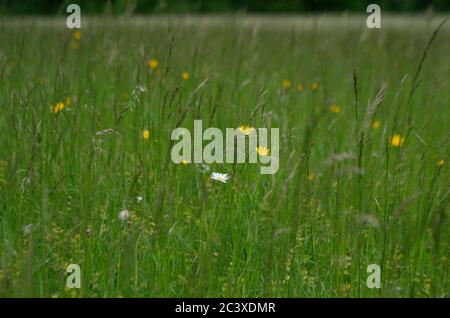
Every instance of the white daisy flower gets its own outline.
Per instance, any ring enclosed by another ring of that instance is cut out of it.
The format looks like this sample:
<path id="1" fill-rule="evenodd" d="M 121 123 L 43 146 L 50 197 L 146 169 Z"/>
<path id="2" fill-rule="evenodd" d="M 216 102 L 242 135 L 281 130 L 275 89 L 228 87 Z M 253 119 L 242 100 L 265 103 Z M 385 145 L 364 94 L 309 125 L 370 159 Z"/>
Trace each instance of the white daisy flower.
<path id="1" fill-rule="evenodd" d="M 224 183 L 226 183 L 229 178 L 230 177 L 226 174 L 218 173 L 217 172 L 213 172 L 211 176 L 211 179 Z"/>
<path id="2" fill-rule="evenodd" d="M 123 210 L 119 212 L 118 217 L 121 221 L 125 221 L 129 219 L 130 217 L 130 212 L 127 210 Z"/>

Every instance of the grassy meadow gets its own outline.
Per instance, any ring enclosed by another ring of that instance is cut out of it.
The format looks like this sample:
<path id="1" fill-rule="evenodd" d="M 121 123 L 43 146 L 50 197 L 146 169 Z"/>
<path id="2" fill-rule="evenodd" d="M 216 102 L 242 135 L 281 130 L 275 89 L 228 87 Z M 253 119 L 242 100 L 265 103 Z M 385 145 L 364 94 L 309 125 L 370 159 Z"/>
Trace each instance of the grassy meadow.
<path id="1" fill-rule="evenodd" d="M 414 16 L 383 16 L 381 30 L 367 30 L 364 15 L 269 16 L 224 15 L 216 16 L 82 17 L 81 33 L 66 28 L 64 18 L 0 18 L 0 297 L 433 297 L 449 297 L 449 191 L 450 21 L 433 34 L 444 17 Z M 272 175 L 260 175 L 260 164 L 174 164 L 170 157 L 172 129 L 179 127 L 193 128 L 194 119 L 203 119 L 203 129 L 248 126 L 280 129 L 279 171 Z M 73 263 L 81 266 L 81 289 L 66 288 L 67 266 Z M 380 289 L 366 287 L 368 264 L 378 264 L 382 269 Z M 211 179 L 211 172 L 227 173 L 231 179 L 225 184 Z"/>

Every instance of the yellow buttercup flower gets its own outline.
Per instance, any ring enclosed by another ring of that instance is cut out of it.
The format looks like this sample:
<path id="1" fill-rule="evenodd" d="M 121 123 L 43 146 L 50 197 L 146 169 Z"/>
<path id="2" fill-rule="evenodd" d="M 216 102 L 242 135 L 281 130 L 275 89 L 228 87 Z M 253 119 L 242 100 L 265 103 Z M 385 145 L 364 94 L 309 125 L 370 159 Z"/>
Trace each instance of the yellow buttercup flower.
<path id="1" fill-rule="evenodd" d="M 330 111 L 333 113 L 337 113 L 341 112 L 341 108 L 336 104 L 332 104 L 330 107 Z"/>
<path id="2" fill-rule="evenodd" d="M 81 32 L 78 30 L 77 30 L 73 32 L 73 39 L 76 41 L 80 41 L 81 39 Z"/>
<path id="3" fill-rule="evenodd" d="M 374 120 L 372 124 L 372 128 L 374 129 L 378 129 L 381 125 L 381 122 L 378 120 Z"/>
<path id="4" fill-rule="evenodd" d="M 149 139 L 149 133 L 150 135 L 149 130 L 144 130 L 142 134 L 142 135 L 145 140 Z"/>
<path id="5" fill-rule="evenodd" d="M 250 135 L 254 130 L 254 128 L 247 125 L 243 125 L 238 128 L 241 133 L 245 135 Z"/>
<path id="6" fill-rule="evenodd" d="M 155 59 L 150 59 L 148 62 L 149 67 L 154 70 L 156 70 L 158 67 L 158 61 Z"/>
<path id="7" fill-rule="evenodd" d="M 186 71 L 182 73 L 182 79 L 186 81 L 189 80 L 190 76 L 188 72 L 187 73 Z"/>
<path id="8" fill-rule="evenodd" d="M 261 147 L 259 146 L 257 147 L 256 148 L 256 152 L 261 156 L 268 156 L 270 153 L 270 149 L 265 147 Z"/>
<path id="9" fill-rule="evenodd" d="M 289 89 L 291 86 L 291 81 L 289 79 L 285 79 L 284 81 L 283 79 L 282 85 L 284 89 Z"/>
<path id="10" fill-rule="evenodd" d="M 442 160 L 439 160 L 437 164 L 439 165 L 437 166 L 443 166 L 445 164 L 445 160 L 441 159 Z"/>
<path id="11" fill-rule="evenodd" d="M 53 113 L 57 114 L 64 109 L 64 103 L 60 102 L 57 102 L 55 106 L 54 106 L 52 110 L 53 112 Z"/>
<path id="12" fill-rule="evenodd" d="M 302 92 L 304 89 L 304 85 L 302 83 L 298 83 L 296 87 L 296 88 L 298 92 Z"/>
<path id="13" fill-rule="evenodd" d="M 404 142 L 404 138 L 399 135 L 400 134 L 394 134 L 391 139 L 391 145 L 395 147 L 400 147 L 402 146 Z"/>
<path id="14" fill-rule="evenodd" d="M 319 85 L 317 85 L 319 84 L 315 82 L 311 84 L 310 87 L 313 92 L 316 92 L 318 88 Z"/>

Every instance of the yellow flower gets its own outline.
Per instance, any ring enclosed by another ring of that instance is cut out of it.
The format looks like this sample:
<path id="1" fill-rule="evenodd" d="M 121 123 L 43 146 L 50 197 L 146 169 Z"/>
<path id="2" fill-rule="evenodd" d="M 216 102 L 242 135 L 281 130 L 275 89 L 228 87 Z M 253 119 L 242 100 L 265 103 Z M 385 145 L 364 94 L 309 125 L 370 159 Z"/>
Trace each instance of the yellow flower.
<path id="1" fill-rule="evenodd" d="M 298 83 L 296 87 L 296 88 L 298 92 L 302 92 L 304 89 L 304 85 L 302 83 Z"/>
<path id="2" fill-rule="evenodd" d="M 71 104 L 71 98 L 69 95 L 66 99 L 66 105 L 69 107 Z"/>
<path id="3" fill-rule="evenodd" d="M 445 164 L 445 160 L 442 159 L 438 161 L 437 165 L 439 166 L 443 166 Z"/>
<path id="4" fill-rule="evenodd" d="M 239 127 L 239 131 L 243 134 L 246 135 L 250 135 L 254 130 L 254 128 L 247 125 L 243 125 Z"/>
<path id="5" fill-rule="evenodd" d="M 184 165 L 188 165 L 189 163 L 189 161 L 184 159 L 183 161 L 182 159 L 181 163 Z"/>
<path id="6" fill-rule="evenodd" d="M 381 125 L 381 122 L 378 120 L 374 120 L 372 124 L 372 128 L 374 129 L 378 129 Z"/>
<path id="7" fill-rule="evenodd" d="M 311 84 L 310 87 L 313 92 L 316 92 L 318 88 L 319 85 L 317 85 L 319 84 L 315 82 Z"/>
<path id="8" fill-rule="evenodd" d="M 155 59 L 150 59 L 148 63 L 149 67 L 154 70 L 157 69 L 158 65 L 158 61 Z"/>
<path id="9" fill-rule="evenodd" d="M 284 89 L 289 89 L 291 86 L 291 81 L 289 79 L 285 79 L 284 81 L 283 79 L 282 85 Z"/>
<path id="10" fill-rule="evenodd" d="M 80 41 L 81 39 L 81 32 L 79 30 L 75 30 L 77 31 L 74 31 L 73 35 L 73 39 L 76 41 Z"/>
<path id="11" fill-rule="evenodd" d="M 53 112 L 53 113 L 57 114 L 64 109 L 64 103 L 60 102 L 57 102 L 55 106 L 54 106 L 52 110 Z"/>
<path id="12" fill-rule="evenodd" d="M 404 138 L 399 135 L 400 134 L 396 134 L 392 136 L 391 141 L 391 145 L 395 147 L 401 147 L 404 141 Z"/>
<path id="13" fill-rule="evenodd" d="M 257 147 L 256 148 L 256 152 L 261 156 L 268 156 L 270 153 L 270 149 L 265 147 L 261 147 L 259 146 Z"/>
<path id="14" fill-rule="evenodd" d="M 142 134 L 142 135 L 145 140 L 149 139 L 149 130 L 144 130 Z"/>
<path id="15" fill-rule="evenodd" d="M 332 104 L 330 107 L 330 111 L 333 113 L 337 113 L 341 112 L 341 108 L 337 105 L 336 104 Z"/>
<path id="16" fill-rule="evenodd" d="M 186 71 L 182 73 L 182 79 L 186 81 L 189 80 L 190 76 L 188 72 L 187 73 Z"/>

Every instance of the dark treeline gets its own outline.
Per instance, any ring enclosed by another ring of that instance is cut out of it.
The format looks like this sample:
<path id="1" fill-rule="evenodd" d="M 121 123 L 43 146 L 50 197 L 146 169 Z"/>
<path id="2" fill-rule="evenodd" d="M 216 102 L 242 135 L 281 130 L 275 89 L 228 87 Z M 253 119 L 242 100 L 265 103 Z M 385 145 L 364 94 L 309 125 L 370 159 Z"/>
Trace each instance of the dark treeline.
<path id="1" fill-rule="evenodd" d="M 0 0 L 0 14 L 15 15 L 35 14 L 40 15 L 53 15 L 63 13 L 66 6 L 71 3 L 79 4 L 83 13 L 94 14 L 100 14 L 104 13 L 113 14 L 132 13 L 136 14 L 159 13 L 196 13 L 219 12 L 234 12 L 239 11 L 261 13 L 265 13 L 335 11 L 349 11 L 364 12 L 368 4 L 373 3 L 380 4 L 382 11 L 406 12 L 423 11 L 431 8 L 437 11 L 450 11 L 450 0 L 108 0 L 8 0 Z"/>

